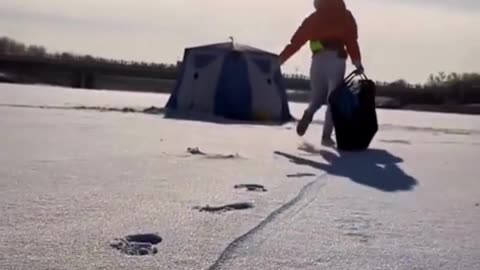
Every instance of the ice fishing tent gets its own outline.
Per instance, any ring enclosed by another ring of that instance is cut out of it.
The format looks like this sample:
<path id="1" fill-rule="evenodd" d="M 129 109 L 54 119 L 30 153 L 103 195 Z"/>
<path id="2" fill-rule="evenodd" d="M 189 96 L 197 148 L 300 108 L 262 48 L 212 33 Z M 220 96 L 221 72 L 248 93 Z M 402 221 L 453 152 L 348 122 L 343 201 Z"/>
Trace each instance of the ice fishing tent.
<path id="1" fill-rule="evenodd" d="M 249 46 L 229 42 L 189 48 L 185 49 L 184 56 L 179 76 L 175 87 L 166 106 L 169 111 L 206 113 L 236 120 L 285 122 L 291 120 L 283 79 L 280 70 L 278 56 Z"/>

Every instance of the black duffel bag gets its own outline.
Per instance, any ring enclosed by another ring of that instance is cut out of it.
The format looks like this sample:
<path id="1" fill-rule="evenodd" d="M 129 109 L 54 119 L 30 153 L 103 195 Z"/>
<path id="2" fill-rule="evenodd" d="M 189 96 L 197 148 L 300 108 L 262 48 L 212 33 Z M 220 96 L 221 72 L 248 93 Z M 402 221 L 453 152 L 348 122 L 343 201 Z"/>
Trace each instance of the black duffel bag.
<path id="1" fill-rule="evenodd" d="M 378 130 L 378 125 L 375 102 L 376 88 L 375 83 L 363 74 L 360 75 L 355 71 L 348 75 L 340 86 L 335 89 L 329 96 L 328 100 L 330 107 L 334 125 L 337 147 L 339 150 L 350 151 L 362 151 L 367 149 Z M 354 77 L 361 76 L 357 84 L 354 84 Z"/>

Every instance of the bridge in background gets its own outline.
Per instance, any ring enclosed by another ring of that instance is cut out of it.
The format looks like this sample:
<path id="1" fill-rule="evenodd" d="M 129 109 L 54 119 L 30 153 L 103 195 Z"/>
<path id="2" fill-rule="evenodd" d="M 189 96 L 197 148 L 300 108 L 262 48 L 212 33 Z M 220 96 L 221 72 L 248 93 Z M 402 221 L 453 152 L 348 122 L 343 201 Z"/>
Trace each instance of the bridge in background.
<path id="1" fill-rule="evenodd" d="M 134 77 L 156 79 L 165 79 L 161 69 L 154 66 L 131 64 L 124 62 L 102 62 L 90 61 L 82 58 L 67 60 L 58 58 L 50 57 L 16 56 L 18 55 L 0 55 L 0 71 L 7 72 L 18 75 L 27 74 L 37 74 L 40 72 L 59 72 L 69 74 L 69 86 L 76 88 L 96 89 L 96 78 L 102 75 L 113 76 Z"/>

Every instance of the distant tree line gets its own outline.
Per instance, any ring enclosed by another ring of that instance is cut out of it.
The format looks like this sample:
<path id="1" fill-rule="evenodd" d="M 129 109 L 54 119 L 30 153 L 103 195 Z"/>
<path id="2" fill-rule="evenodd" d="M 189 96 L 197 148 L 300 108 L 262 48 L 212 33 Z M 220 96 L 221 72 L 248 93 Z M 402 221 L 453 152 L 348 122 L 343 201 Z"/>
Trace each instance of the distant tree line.
<path id="1" fill-rule="evenodd" d="M 377 95 L 381 96 L 394 98 L 403 105 L 410 104 L 429 104 L 433 105 L 448 104 L 463 104 L 480 103 L 480 73 L 450 73 L 440 72 L 437 74 L 431 74 L 425 84 L 410 84 L 404 80 L 399 80 L 389 83 L 381 82 L 377 82 Z"/>
<path id="2" fill-rule="evenodd" d="M 440 72 L 437 74 L 431 74 L 425 84 L 411 84 L 404 80 L 399 80 L 392 82 L 376 82 L 377 88 L 377 96 L 387 97 L 394 99 L 398 107 L 410 104 L 428 104 L 432 105 L 451 104 L 463 104 L 480 103 L 480 73 L 450 73 Z M 304 76 L 284 75 L 289 89 L 304 90 L 309 92 L 310 86 L 310 82 L 308 78 Z"/>
<path id="3" fill-rule="evenodd" d="M 395 99 L 400 105 L 413 104 L 457 104 L 480 103 L 480 73 L 449 73 L 441 72 L 437 74 L 431 74 L 425 84 L 410 84 L 404 80 L 399 80 L 392 82 L 377 82 L 377 95 Z M 0 37 L 0 54 L 15 55 L 23 55 L 35 57 L 42 57 L 67 61 L 81 61 L 91 63 L 111 64 L 120 66 L 152 69 L 158 69 L 159 78 L 168 79 L 176 79 L 181 62 L 174 64 L 163 64 L 120 60 L 108 59 L 86 55 L 79 55 L 65 52 L 59 53 L 49 53 L 43 46 L 29 45 L 19 42 L 7 37 Z M 307 91 L 311 88 L 309 78 L 303 75 L 291 74 L 283 74 L 287 88 Z"/>
<path id="4" fill-rule="evenodd" d="M 36 57 L 54 59 L 61 61 L 71 61 L 84 62 L 92 64 L 107 64 L 128 67 L 151 69 L 157 69 L 159 75 L 164 79 L 175 79 L 176 77 L 179 63 L 175 64 L 152 63 L 133 61 L 117 60 L 91 56 L 92 55 L 82 55 L 66 52 L 49 53 L 43 46 L 29 45 L 19 42 L 7 37 L 0 37 L 0 54 L 7 55 L 15 55 Z"/>
<path id="5" fill-rule="evenodd" d="M 28 46 L 20 42 L 18 42 L 10 38 L 6 37 L 0 37 L 0 53 L 3 54 L 21 55 L 40 56 L 46 56 L 47 54 L 47 50 L 42 46 L 32 45 Z"/>

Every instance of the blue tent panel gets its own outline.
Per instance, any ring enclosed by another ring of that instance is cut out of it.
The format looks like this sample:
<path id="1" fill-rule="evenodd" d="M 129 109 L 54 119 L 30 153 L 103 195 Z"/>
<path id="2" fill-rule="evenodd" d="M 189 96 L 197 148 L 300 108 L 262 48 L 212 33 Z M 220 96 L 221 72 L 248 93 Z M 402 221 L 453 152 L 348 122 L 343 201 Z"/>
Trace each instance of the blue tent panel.
<path id="1" fill-rule="evenodd" d="M 243 55 L 237 52 L 231 52 L 224 59 L 223 67 L 217 87 L 217 92 L 215 100 L 215 114 L 230 118 L 242 120 L 247 120 L 251 119 L 252 104 L 251 87 L 249 80 L 247 63 Z"/>

